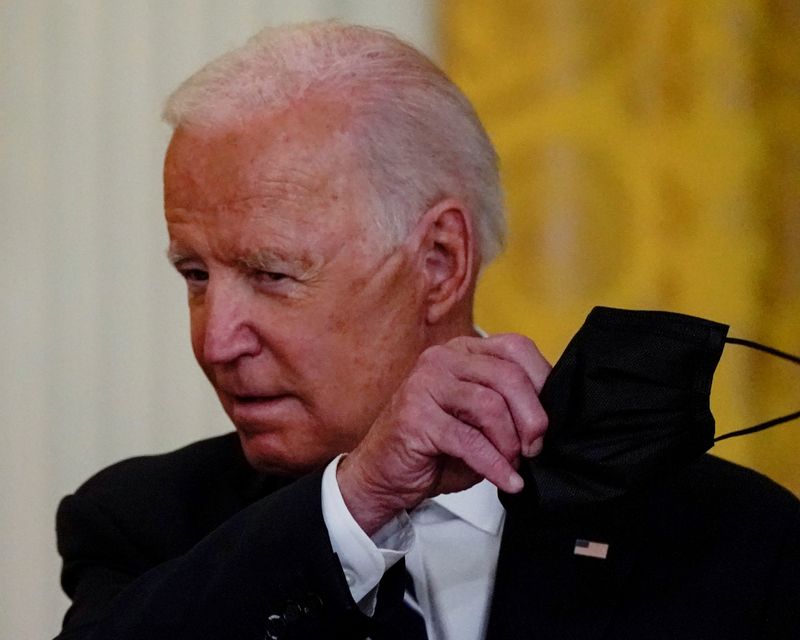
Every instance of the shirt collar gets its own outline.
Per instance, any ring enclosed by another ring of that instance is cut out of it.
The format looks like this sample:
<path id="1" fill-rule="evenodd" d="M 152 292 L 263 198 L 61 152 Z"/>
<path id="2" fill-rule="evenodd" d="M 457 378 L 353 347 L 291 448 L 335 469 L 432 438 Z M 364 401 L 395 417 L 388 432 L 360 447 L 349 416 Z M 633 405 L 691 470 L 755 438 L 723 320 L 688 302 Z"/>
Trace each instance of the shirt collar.
<path id="1" fill-rule="evenodd" d="M 504 518 L 504 510 L 498 496 L 496 487 L 486 479 L 463 491 L 435 496 L 431 500 L 454 516 L 491 535 L 498 535 Z"/>

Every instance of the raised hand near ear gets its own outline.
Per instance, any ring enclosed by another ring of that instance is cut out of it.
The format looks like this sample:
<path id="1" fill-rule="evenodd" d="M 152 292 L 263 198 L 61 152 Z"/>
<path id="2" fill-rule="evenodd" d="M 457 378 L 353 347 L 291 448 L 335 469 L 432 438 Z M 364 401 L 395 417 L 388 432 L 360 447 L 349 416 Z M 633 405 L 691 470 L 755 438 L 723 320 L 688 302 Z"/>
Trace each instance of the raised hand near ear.
<path id="1" fill-rule="evenodd" d="M 516 471 L 521 456 L 532 457 L 539 453 L 548 419 L 538 400 L 538 395 L 551 368 L 531 340 L 513 333 L 484 338 L 459 337 L 424 351 L 408 377 L 395 393 L 360 444 L 339 464 L 337 478 L 345 503 L 356 521 L 370 535 L 402 510 L 412 509 L 424 499 L 438 494 L 462 490 L 485 478 L 505 492 L 521 491 L 523 481 Z"/>

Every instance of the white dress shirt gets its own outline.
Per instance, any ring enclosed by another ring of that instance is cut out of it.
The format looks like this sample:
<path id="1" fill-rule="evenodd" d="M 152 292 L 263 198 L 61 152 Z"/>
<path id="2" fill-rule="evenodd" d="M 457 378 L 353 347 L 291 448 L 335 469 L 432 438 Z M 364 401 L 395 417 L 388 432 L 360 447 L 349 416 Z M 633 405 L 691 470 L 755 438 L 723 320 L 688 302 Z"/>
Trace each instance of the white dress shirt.
<path id="1" fill-rule="evenodd" d="M 423 502 L 410 513 L 400 513 L 370 538 L 353 519 L 343 500 L 335 477 L 340 455 L 327 466 L 322 479 L 322 509 L 333 547 L 341 562 L 353 598 L 367 615 L 372 615 L 376 602 L 376 588 L 384 573 L 402 557 L 406 557 L 406 567 L 413 578 L 418 601 L 425 618 L 429 640 L 481 640 L 485 638 L 505 513 L 494 486 L 485 480 L 462 492 L 437 496 Z"/>

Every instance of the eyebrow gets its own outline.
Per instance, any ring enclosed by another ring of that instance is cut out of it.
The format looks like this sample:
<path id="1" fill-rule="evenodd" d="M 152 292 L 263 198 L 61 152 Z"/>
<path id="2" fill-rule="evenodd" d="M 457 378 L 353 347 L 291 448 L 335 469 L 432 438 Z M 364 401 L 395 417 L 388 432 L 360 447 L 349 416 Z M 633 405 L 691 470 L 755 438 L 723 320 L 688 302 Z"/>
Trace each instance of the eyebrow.
<path id="1" fill-rule="evenodd" d="M 190 258 L 191 257 L 188 253 L 177 250 L 171 247 L 168 247 L 165 252 L 167 260 L 169 261 L 172 266 L 177 266 L 181 262 Z"/>
<path id="2" fill-rule="evenodd" d="M 237 263 L 241 268 L 253 270 L 268 271 L 273 270 L 280 265 L 287 265 L 296 266 L 299 270 L 298 277 L 310 277 L 318 273 L 321 267 L 321 261 L 316 261 L 304 256 L 300 257 L 290 257 L 278 250 L 267 248 L 262 248 L 237 259 Z M 166 256 L 172 267 L 177 267 L 181 262 L 195 258 L 195 254 L 170 247 L 166 251 Z"/>
<path id="3" fill-rule="evenodd" d="M 253 270 L 267 271 L 274 270 L 277 265 L 290 265 L 296 267 L 300 270 L 298 277 L 306 277 L 315 275 L 320 269 L 320 263 L 306 256 L 289 256 L 278 250 L 270 248 L 262 248 L 239 258 L 237 261 L 242 267 Z"/>

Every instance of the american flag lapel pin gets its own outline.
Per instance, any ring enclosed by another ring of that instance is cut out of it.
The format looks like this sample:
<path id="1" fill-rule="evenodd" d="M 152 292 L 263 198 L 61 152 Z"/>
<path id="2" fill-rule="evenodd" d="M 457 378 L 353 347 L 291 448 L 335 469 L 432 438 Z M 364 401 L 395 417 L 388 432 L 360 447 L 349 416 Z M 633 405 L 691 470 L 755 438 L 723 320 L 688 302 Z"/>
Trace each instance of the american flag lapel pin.
<path id="1" fill-rule="evenodd" d="M 596 558 L 601 559 L 606 559 L 609 548 L 609 544 L 581 539 L 576 539 L 574 547 L 574 555 Z"/>

